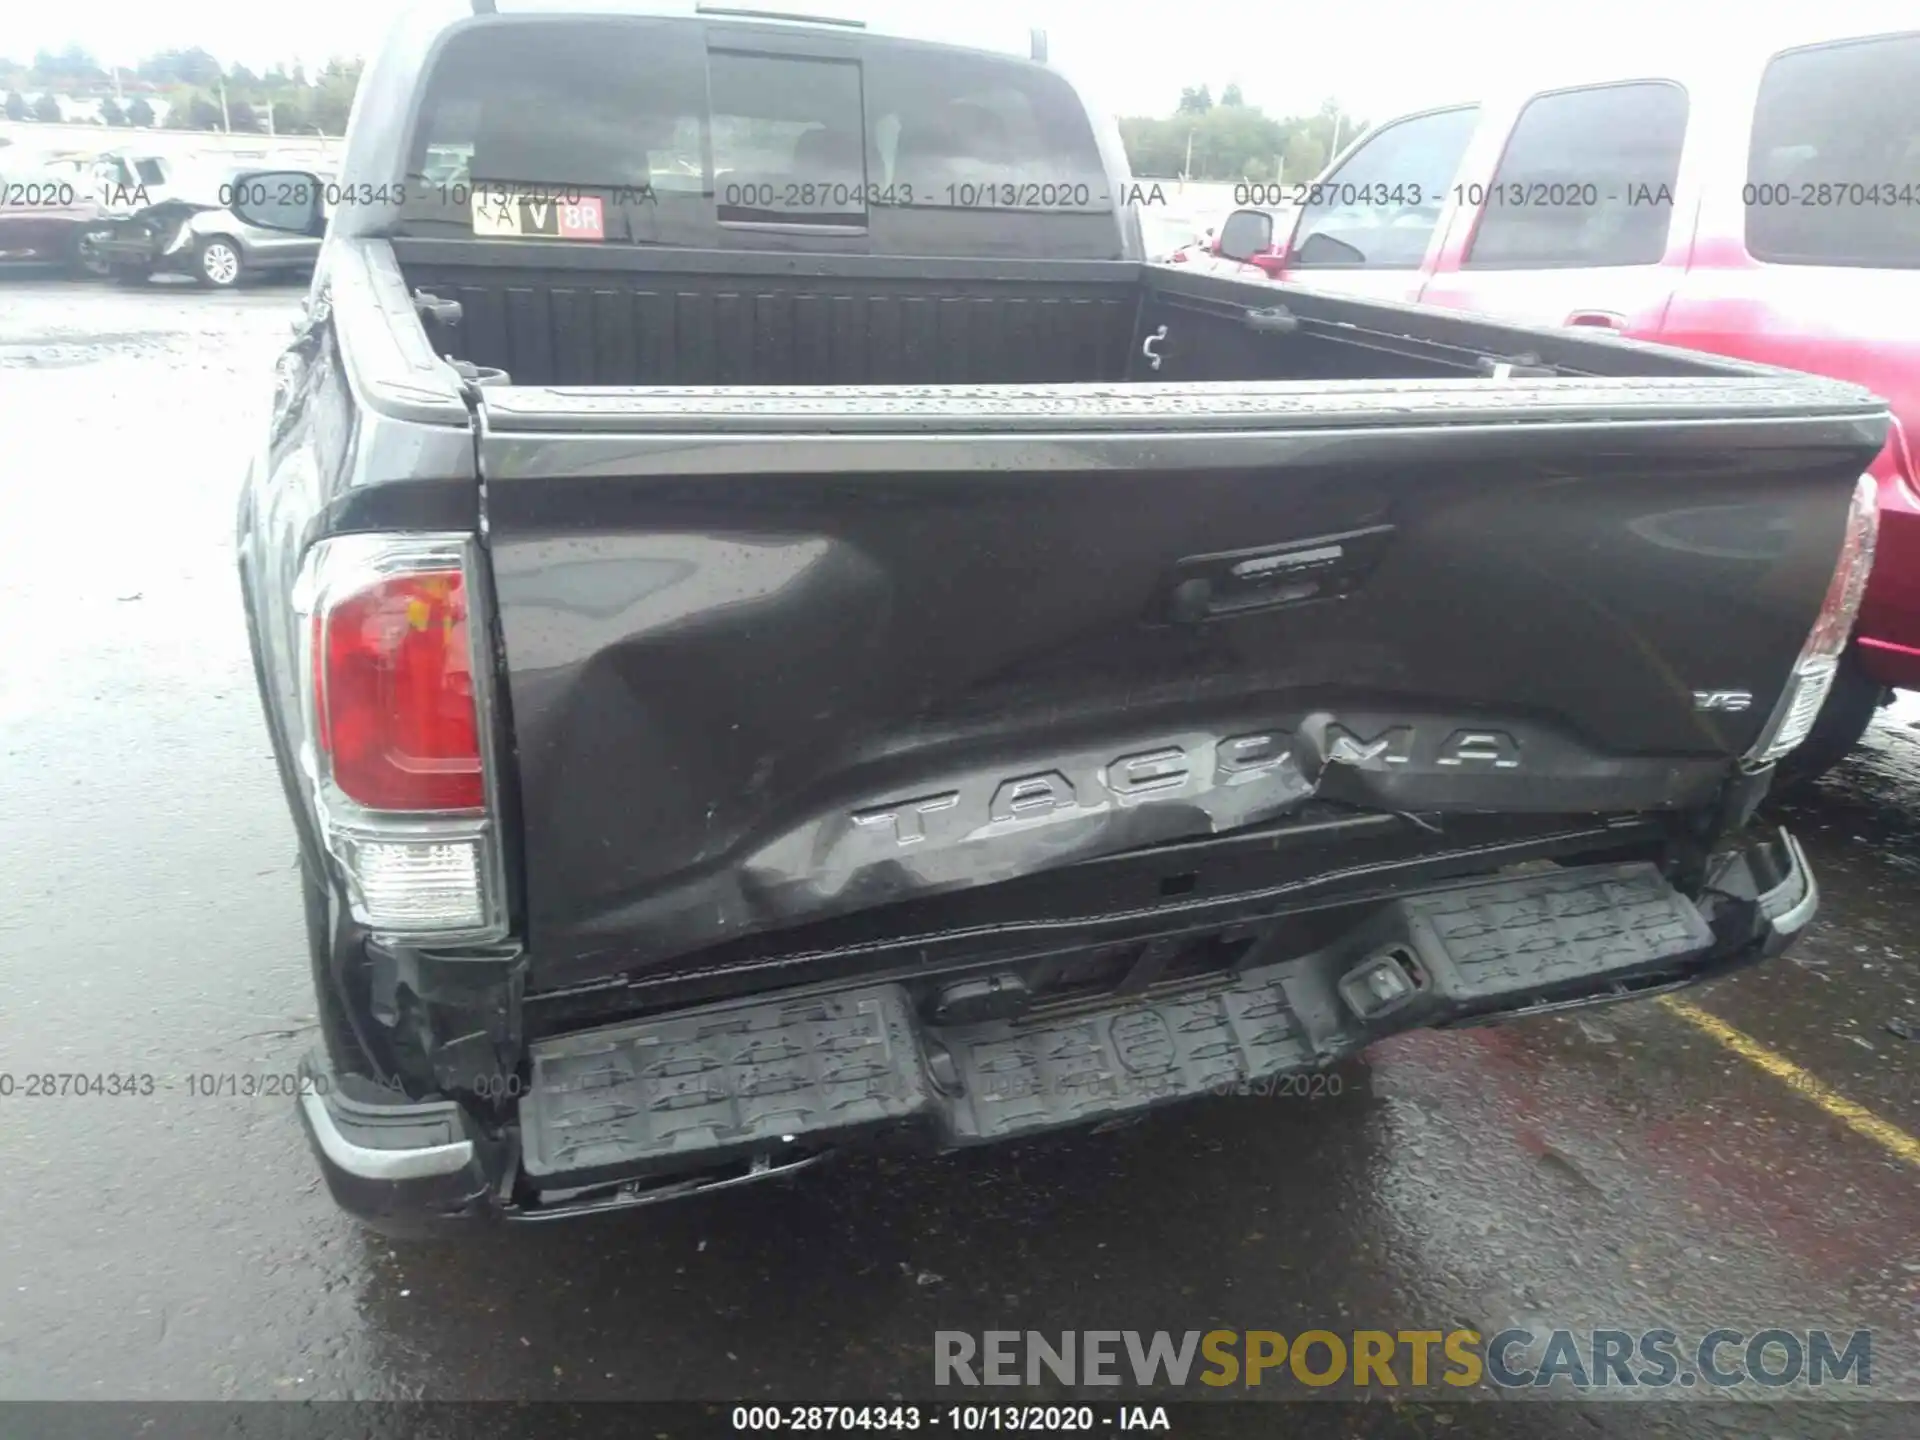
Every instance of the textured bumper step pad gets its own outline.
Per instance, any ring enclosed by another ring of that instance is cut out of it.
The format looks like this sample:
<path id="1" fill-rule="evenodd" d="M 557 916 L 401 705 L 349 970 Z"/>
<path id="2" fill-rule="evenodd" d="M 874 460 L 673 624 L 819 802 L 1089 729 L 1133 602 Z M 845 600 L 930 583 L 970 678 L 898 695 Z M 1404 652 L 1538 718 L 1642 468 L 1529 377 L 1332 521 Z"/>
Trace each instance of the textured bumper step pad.
<path id="1" fill-rule="evenodd" d="M 1329 948 L 1170 997 L 1115 998 L 1106 1010 L 941 1027 L 920 1022 L 903 987 L 883 985 L 821 997 L 716 1007 L 535 1043 L 530 1091 L 521 1104 L 524 1168 L 534 1178 L 728 1156 L 829 1140 L 907 1121 L 932 1127 L 951 1144 L 990 1140 L 1100 1119 L 1314 1065 L 1373 1037 L 1335 996 L 1339 976 L 1386 946 L 1406 946 L 1418 956 L 1433 985 L 1388 1028 L 1425 1023 L 1503 996 L 1516 998 L 1703 954 L 1714 939 L 1701 914 L 1648 864 L 1622 864 L 1543 872 L 1394 901 Z"/>
<path id="2" fill-rule="evenodd" d="M 1550 988 L 1605 972 L 1633 970 L 1703 952 L 1712 946 L 1713 934 L 1697 907 L 1670 887 L 1654 866 L 1638 862 L 1551 872 L 1397 901 L 1397 926 L 1437 973 L 1444 992 L 1460 1002 Z"/>
<path id="3" fill-rule="evenodd" d="M 693 1012 L 634 1025 L 540 1042 L 534 1047 L 531 1092 L 522 1102 L 523 1166 L 534 1177 L 670 1158 L 679 1154 L 722 1151 L 821 1132 L 855 1130 L 918 1114 L 928 1107 L 927 1083 L 904 993 L 890 986 L 811 999 Z"/>
<path id="4" fill-rule="evenodd" d="M 1034 1022 L 991 1022 L 930 1032 L 953 1056 L 965 1090 L 952 1109 L 952 1129 L 962 1138 L 994 1138 L 1119 1114 L 1165 1100 L 1199 1094 L 1244 1080 L 1310 1065 L 1315 1053 L 1283 995 L 1277 972 L 1253 972 L 1231 988 L 1198 996 L 1135 1004 L 1097 1014 Z"/>

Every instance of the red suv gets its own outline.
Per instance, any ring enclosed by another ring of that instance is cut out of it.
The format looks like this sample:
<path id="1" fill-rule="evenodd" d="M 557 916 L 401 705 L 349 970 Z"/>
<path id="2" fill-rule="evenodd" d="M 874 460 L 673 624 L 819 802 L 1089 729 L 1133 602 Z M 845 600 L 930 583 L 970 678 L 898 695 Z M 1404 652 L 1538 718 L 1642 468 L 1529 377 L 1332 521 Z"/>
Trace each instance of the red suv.
<path id="1" fill-rule="evenodd" d="M 1515 93 L 1486 103 L 1427 111 L 1381 125 L 1343 153 L 1307 193 L 1291 231 L 1264 247 L 1247 274 L 1368 296 L 1414 300 L 1547 325 L 1584 325 L 1858 381 L 1888 398 L 1897 422 L 1873 468 L 1882 503 L 1878 556 L 1853 641 L 1812 737 L 1795 753 L 1801 774 L 1817 773 L 1850 749 L 1892 687 L 1920 688 L 1920 253 L 1920 31 L 1836 40 L 1789 48 L 1731 34 L 1702 62 L 1661 65 L 1636 76 Z M 1222 253 L 1240 251 L 1232 221 L 1222 228 Z"/>

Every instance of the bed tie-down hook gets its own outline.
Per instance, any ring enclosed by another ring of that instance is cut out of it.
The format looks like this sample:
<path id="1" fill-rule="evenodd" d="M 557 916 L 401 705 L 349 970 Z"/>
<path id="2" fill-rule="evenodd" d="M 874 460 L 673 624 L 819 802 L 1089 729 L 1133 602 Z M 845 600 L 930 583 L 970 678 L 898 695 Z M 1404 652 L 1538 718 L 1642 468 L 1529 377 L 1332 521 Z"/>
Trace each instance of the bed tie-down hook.
<path id="1" fill-rule="evenodd" d="M 1164 358 L 1154 347 L 1166 338 L 1168 331 L 1167 325 L 1161 324 L 1157 330 L 1143 339 L 1141 349 L 1143 356 L 1147 359 L 1152 370 L 1158 371 L 1161 367 Z"/>

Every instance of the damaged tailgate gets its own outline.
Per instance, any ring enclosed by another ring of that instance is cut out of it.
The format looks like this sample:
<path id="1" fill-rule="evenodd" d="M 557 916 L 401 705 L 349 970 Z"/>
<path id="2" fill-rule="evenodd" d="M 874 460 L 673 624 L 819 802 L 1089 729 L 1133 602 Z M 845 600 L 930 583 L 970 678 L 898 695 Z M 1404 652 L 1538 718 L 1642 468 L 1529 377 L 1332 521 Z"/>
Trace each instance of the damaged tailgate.
<path id="1" fill-rule="evenodd" d="M 1759 736 L 1827 589 L 1853 484 L 1880 442 L 1885 408 L 1851 387 L 1732 375 L 1710 378 L 672 391 L 488 389 L 479 393 L 486 512 L 516 750 L 531 982 L 542 989 L 635 970 L 718 942 L 1126 851 L 1244 828 L 1319 800 L 1382 811 L 1566 814 L 1704 806 Z"/>

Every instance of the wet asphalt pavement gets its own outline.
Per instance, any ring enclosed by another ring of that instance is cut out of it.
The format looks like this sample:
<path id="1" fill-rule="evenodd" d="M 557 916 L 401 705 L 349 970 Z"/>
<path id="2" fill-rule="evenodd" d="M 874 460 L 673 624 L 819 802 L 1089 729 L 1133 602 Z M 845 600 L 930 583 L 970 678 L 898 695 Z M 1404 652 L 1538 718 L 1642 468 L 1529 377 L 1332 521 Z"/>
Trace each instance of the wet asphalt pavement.
<path id="1" fill-rule="evenodd" d="M 1874 1330 L 1874 1396 L 1920 1399 L 1920 1169 L 1659 1001 L 1499 1029 L 1403 1037 L 1342 1072 L 1339 1096 L 1212 1101 L 1123 1130 L 920 1164 L 849 1159 L 795 1184 L 562 1227 L 495 1234 L 486 1247 L 404 1247 L 363 1233 L 333 1209 L 283 1096 L 190 1095 L 189 1075 L 238 1090 L 290 1072 L 314 1031 L 289 828 L 258 713 L 231 559 L 232 503 L 299 292 L 282 286 L 218 295 L 158 284 L 140 293 L 19 279 L 0 287 L 0 1071 L 153 1074 L 151 1097 L 0 1098 L 0 1398 L 931 1398 L 935 1330 L 1621 1328 Z M 1788 958 L 1687 997 L 1906 1136 L 1920 1135 L 1920 1042 L 1887 1028 L 1920 1012 L 1920 701 L 1883 713 L 1864 752 L 1783 814 L 1805 842 L 1825 895 L 1818 927 Z M 1920 1434 L 1917 1412 L 1886 1405 L 1850 1419 L 1844 1433 Z M 1449 1435 L 1490 1434 L 1492 1404 L 1456 1411 Z M 1776 1433 L 1822 1433 L 1807 1405 Z"/>

